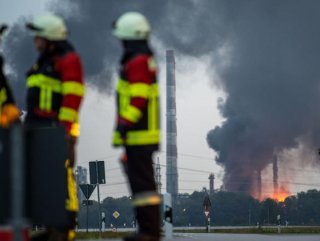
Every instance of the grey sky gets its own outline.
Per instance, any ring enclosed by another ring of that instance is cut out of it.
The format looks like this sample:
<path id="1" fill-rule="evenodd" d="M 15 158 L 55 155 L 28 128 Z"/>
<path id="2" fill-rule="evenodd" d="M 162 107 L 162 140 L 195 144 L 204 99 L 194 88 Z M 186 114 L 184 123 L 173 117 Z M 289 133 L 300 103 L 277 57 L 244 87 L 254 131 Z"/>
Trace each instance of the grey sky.
<path id="1" fill-rule="evenodd" d="M 212 83 L 206 72 L 209 67 L 209 63 L 205 58 L 199 60 L 178 54 L 176 62 L 177 68 L 177 108 L 178 130 L 178 166 L 184 168 L 203 170 L 220 174 L 216 180 L 217 186 L 221 185 L 222 171 L 214 162 L 214 154 L 212 150 L 208 148 L 205 137 L 208 131 L 221 122 L 221 118 L 216 107 L 218 96 L 223 96 L 209 83 Z M 86 96 L 81 113 L 81 135 L 78 147 L 78 164 L 87 167 L 89 162 L 97 159 L 106 161 L 106 165 L 107 185 L 102 188 L 102 196 L 119 196 L 129 194 L 125 183 L 126 181 L 118 163 L 118 158 L 122 149 L 115 149 L 111 147 L 111 134 L 114 122 L 114 101 L 112 96 L 99 93 L 93 88 L 88 87 Z M 38 1 L 34 0 L 26 2 L 21 0 L 2 0 L 0 11 L 0 22 L 12 23 L 22 16 L 36 15 L 45 12 L 45 7 L 48 1 Z M 203 173 L 195 172 L 184 170 L 179 170 L 179 187 L 182 192 L 192 192 L 192 190 L 200 190 L 204 186 L 208 188 L 208 175 Z M 165 95 L 164 91 L 165 79 L 165 62 L 159 62 L 160 66 L 159 81 L 161 86 L 162 92 L 161 106 L 162 110 L 162 147 L 161 152 L 157 153 L 155 157 L 159 157 L 160 163 L 165 166 Z M 154 40 L 154 45 L 158 46 L 157 52 L 161 59 L 164 59 L 166 47 Z M 165 168 L 163 167 L 161 171 L 162 176 L 163 192 L 165 189 Z M 190 65 L 196 66 L 197 71 L 191 71 Z M 114 186 L 113 183 L 121 183 Z"/>
<path id="2" fill-rule="evenodd" d="M 19 0 L 2 0 L 0 4 L 0 22 L 4 22 L 13 23 L 11 22 L 18 20 L 16 19 L 22 16 L 26 16 L 35 14 L 39 14 L 45 11 L 45 7 L 46 7 L 48 1 L 46 0 L 31 0 L 27 1 Z"/>
<path id="3" fill-rule="evenodd" d="M 66 5 L 58 4 L 56 10 L 69 19 L 71 37 L 83 56 L 87 74 L 96 78 L 89 80 L 96 88 L 88 88 L 81 115 L 82 133 L 78 148 L 78 163 L 87 167 L 88 161 L 97 159 L 106 161 L 107 184 L 103 189 L 103 195 L 121 195 L 127 193 L 124 179 L 117 161 L 120 151 L 111 147 L 111 137 L 114 115 L 114 104 L 112 94 L 106 95 L 103 90 L 104 84 L 109 88 L 116 80 L 116 56 L 120 49 L 115 39 L 110 35 L 110 22 L 117 14 L 132 8 L 143 9 L 154 22 L 155 31 L 152 40 L 159 62 L 160 69 L 159 78 L 162 91 L 162 150 L 157 155 L 160 159 L 161 164 L 165 164 L 164 148 L 165 144 L 165 95 L 164 91 L 165 77 L 164 53 L 168 46 L 175 46 L 177 74 L 178 164 L 179 168 L 199 169 L 217 174 L 216 186 L 220 187 L 223 171 L 214 161 L 215 153 L 207 146 L 206 139 L 207 132 L 221 124 L 222 119 L 216 106 L 218 98 L 222 97 L 225 101 L 220 102 L 221 110 L 228 119 L 222 129 L 227 130 L 237 124 L 238 115 L 252 133 L 259 134 L 246 141 L 247 145 L 243 147 L 224 144 L 236 142 L 236 128 L 219 132 L 219 127 L 214 134 L 225 134 L 211 137 L 211 144 L 227 156 L 231 151 L 233 156 L 228 159 L 229 167 L 233 168 L 236 176 L 240 173 L 232 167 L 255 164 L 259 158 L 250 158 L 245 155 L 239 156 L 239 150 L 250 154 L 255 145 L 258 155 L 265 152 L 258 151 L 269 143 L 275 143 L 275 136 L 282 134 L 285 140 L 296 145 L 281 145 L 285 148 L 279 155 L 281 161 L 279 171 L 288 174 L 279 177 L 290 177 L 290 183 L 295 184 L 287 164 L 294 168 L 298 165 L 314 163 L 315 155 L 306 155 L 310 147 L 304 139 L 298 139 L 287 135 L 286 129 L 294 119 L 297 127 L 308 126 L 308 120 L 317 120 L 312 116 L 303 119 L 305 109 L 300 107 L 301 115 L 293 115 L 288 123 L 287 109 L 295 114 L 296 107 L 286 94 L 299 90 L 308 85 L 312 91 L 307 93 L 315 93 L 318 89 L 304 83 L 300 88 L 292 88 L 291 79 L 305 73 L 298 67 L 307 65 L 312 68 L 305 60 L 310 60 L 309 56 L 318 56 L 310 54 L 304 58 L 287 58 L 298 49 L 300 57 L 305 53 L 314 53 L 313 49 L 306 51 L 303 47 L 319 42 L 312 37 L 304 38 L 305 34 L 310 35 L 309 26 L 317 33 L 319 28 L 313 24 L 302 25 L 310 20 L 300 15 L 300 9 L 311 11 L 317 15 L 318 11 L 307 4 L 297 1 L 222 1 L 200 1 L 196 12 L 194 8 L 195 1 L 163 1 L 162 5 L 157 2 L 146 1 L 139 5 L 128 0 L 119 2 L 67 0 Z M 47 1 L 20 1 L 2 0 L 0 11 L 0 20 L 12 22 L 21 17 L 43 12 Z M 179 169 L 179 186 L 182 193 L 208 186 L 208 174 L 198 173 Z M 27 44 L 21 44 L 28 36 L 19 36 L 18 46 L 12 47 L 11 61 L 20 57 L 18 74 L 23 75 L 25 60 L 29 61 L 32 52 L 25 51 Z M 314 176 L 311 172 L 295 172 L 297 183 L 306 183 L 304 174 L 308 173 L 309 183 Z M 269 158 L 260 158 L 264 164 L 263 178 L 270 180 Z M 283 121 L 280 126 L 273 112 L 261 111 L 263 106 L 268 110 L 277 109 Z M 277 98 L 270 98 L 275 92 L 281 100 L 286 100 L 289 107 L 281 109 Z M 259 120 L 260 130 L 245 121 L 253 116 L 257 117 L 253 122 Z M 292 185 L 292 192 L 300 191 L 314 186 Z M 296 73 L 290 78 L 285 78 L 289 83 L 278 81 L 279 76 L 288 77 L 287 73 Z M 212 83 L 218 84 L 228 92 L 228 99 L 219 88 Z M 290 33 L 295 34 L 301 29 L 302 33 L 288 40 Z M 165 168 L 162 168 L 162 182 L 165 183 Z M 240 131 L 240 139 L 250 136 Z M 72 16 L 66 6 L 69 2 L 72 8 Z M 16 37 L 18 26 L 10 37 Z M 275 81 L 273 90 L 269 85 L 270 81 Z M 218 159 L 225 166 L 223 155 Z M 292 22 L 299 26 L 301 28 L 292 28 Z M 268 155 L 272 155 L 272 149 L 267 149 Z M 158 5 L 156 14 L 153 3 Z M 299 124 L 307 119 L 306 125 Z M 215 10 L 214 15 L 208 6 Z M 168 8 L 173 13 L 167 14 Z M 279 51 L 272 51 L 280 46 Z M 165 13 L 168 19 L 162 18 Z M 283 84 L 282 92 L 279 83 Z M 306 40 L 308 44 L 300 44 Z M 311 30 L 311 36 L 316 36 Z M 309 98 L 300 98 L 304 101 Z M 303 169 L 307 166 L 297 167 Z M 105 8 L 109 11 L 107 15 Z"/>

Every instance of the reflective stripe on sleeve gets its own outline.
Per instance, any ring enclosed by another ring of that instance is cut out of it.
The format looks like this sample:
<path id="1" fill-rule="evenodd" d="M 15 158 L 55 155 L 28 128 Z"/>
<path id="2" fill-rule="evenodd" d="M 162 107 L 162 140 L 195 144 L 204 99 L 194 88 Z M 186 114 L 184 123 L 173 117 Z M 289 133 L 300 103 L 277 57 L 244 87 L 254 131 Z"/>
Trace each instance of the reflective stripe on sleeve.
<path id="1" fill-rule="evenodd" d="M 85 91 L 85 86 L 81 83 L 73 81 L 67 81 L 62 83 L 62 94 L 64 95 L 73 94 L 71 95 L 76 95 L 82 97 L 84 95 Z"/>
<path id="2" fill-rule="evenodd" d="M 77 122 L 78 118 L 78 112 L 75 110 L 71 108 L 65 107 L 61 107 L 59 113 L 58 119 L 61 121 L 76 122 Z"/>
<path id="3" fill-rule="evenodd" d="M 134 84 L 130 84 L 130 96 L 133 97 L 139 97 L 147 99 L 150 94 L 150 85 L 142 83 L 136 83 Z"/>
<path id="4" fill-rule="evenodd" d="M 132 122 L 135 123 L 141 118 L 142 114 L 141 110 L 131 105 L 128 105 L 124 110 L 120 112 L 120 116 L 123 118 Z"/>

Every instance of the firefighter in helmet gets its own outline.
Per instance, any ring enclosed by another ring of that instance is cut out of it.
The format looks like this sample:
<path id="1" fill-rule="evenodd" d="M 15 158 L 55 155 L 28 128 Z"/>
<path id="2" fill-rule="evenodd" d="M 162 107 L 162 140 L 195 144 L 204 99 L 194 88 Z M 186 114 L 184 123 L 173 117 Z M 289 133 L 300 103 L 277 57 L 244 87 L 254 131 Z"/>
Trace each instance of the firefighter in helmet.
<path id="1" fill-rule="evenodd" d="M 18 121 L 20 112 L 18 108 L 16 107 L 13 95 L 9 85 L 3 71 L 3 67 L 4 61 L 2 56 L 0 54 L 0 126 L 5 128 L 7 127 L 14 122 Z M 7 26 L 5 25 L 0 25 L 0 42 L 2 36 L 7 28 Z"/>
<path id="2" fill-rule="evenodd" d="M 41 236 L 34 237 L 34 240 L 46 240 L 50 238 L 56 240 L 74 240 L 75 236 L 74 230 L 78 208 L 78 202 L 76 192 L 76 186 L 73 171 L 75 163 L 75 147 L 77 138 L 79 135 L 79 112 L 85 89 L 83 75 L 83 69 L 81 59 L 67 39 L 68 34 L 66 25 L 63 19 L 56 15 L 48 14 L 36 18 L 25 26 L 34 33 L 34 44 L 39 53 L 38 59 L 27 74 L 27 109 L 26 124 L 34 127 L 51 126 L 56 126 L 60 125 L 64 127 L 67 133 L 68 151 L 68 159 L 65 164 L 68 176 L 68 198 L 66 202 L 66 208 L 70 215 L 70 224 L 62 230 L 47 231 Z M 56 236 L 56 238 L 51 237 Z"/>
<path id="3" fill-rule="evenodd" d="M 118 18 L 113 24 L 113 33 L 121 42 L 123 49 L 123 54 L 120 63 L 120 69 L 119 78 L 116 89 L 116 98 L 117 107 L 116 126 L 113 135 L 113 144 L 116 146 L 124 146 L 124 154 L 122 159 L 131 188 L 133 200 L 133 204 L 139 226 L 139 230 L 137 234 L 125 238 L 126 241 L 160 241 L 160 211 L 159 207 L 161 199 L 157 192 L 154 177 L 152 155 L 158 148 L 160 141 L 159 116 L 159 90 L 157 82 L 157 68 L 153 53 L 149 46 L 148 40 L 151 28 L 147 19 L 141 14 L 137 12 L 127 12 Z"/>

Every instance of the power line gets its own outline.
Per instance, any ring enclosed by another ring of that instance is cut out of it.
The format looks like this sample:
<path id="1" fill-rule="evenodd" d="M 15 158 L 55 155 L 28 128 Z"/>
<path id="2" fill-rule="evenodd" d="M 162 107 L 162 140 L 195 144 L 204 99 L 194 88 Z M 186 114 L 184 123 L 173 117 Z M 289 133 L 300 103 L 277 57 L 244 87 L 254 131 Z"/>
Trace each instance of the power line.
<path id="1" fill-rule="evenodd" d="M 209 160 L 213 160 L 215 159 L 211 157 L 207 157 L 191 154 L 178 152 L 177 155 L 180 156 L 184 156 L 198 159 Z M 161 153 L 167 153 L 164 151 L 157 151 Z"/>
<path id="2" fill-rule="evenodd" d="M 194 169 L 181 167 L 178 166 L 177 168 L 180 170 L 182 170 L 196 172 L 209 174 L 213 172 L 207 171 Z M 168 165 L 162 164 L 160 164 L 160 166 L 165 167 Z"/>
<path id="3" fill-rule="evenodd" d="M 278 167 L 278 169 L 289 171 L 287 170 L 292 171 L 299 172 L 297 171 L 301 172 L 299 171 L 313 173 L 319 174 L 320 173 L 320 169 L 319 171 L 307 169 L 299 168 L 285 167 L 287 168 Z"/>

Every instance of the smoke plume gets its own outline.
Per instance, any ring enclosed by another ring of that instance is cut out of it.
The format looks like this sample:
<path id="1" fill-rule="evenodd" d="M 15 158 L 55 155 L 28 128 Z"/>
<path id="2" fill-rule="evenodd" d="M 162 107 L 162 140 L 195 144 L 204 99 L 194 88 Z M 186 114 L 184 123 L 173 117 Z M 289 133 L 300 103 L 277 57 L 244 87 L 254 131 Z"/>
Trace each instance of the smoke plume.
<path id="1" fill-rule="evenodd" d="M 227 119 L 221 126 L 215 128 L 209 132 L 207 138 L 209 145 L 218 153 L 217 162 L 225 167 L 224 187 L 228 190 L 254 192 L 255 186 L 255 174 L 272 162 L 274 153 L 280 152 L 290 148 L 295 148 L 302 139 L 307 140 L 309 147 L 315 151 L 319 145 L 319 129 L 320 117 L 318 109 L 318 104 L 320 100 L 320 69 L 318 65 L 320 58 L 319 51 L 320 29 L 318 25 L 320 5 L 318 1 L 225 1 L 224 7 L 227 21 L 226 26 L 228 30 L 231 47 L 231 60 L 228 68 L 220 72 L 223 86 L 228 96 L 224 103 L 220 105 L 221 114 Z"/>
<path id="2" fill-rule="evenodd" d="M 101 90 L 109 90 L 120 54 L 120 45 L 111 33 L 111 22 L 125 11 L 140 11 L 149 18 L 153 28 L 153 37 L 167 47 L 175 50 L 178 54 L 199 57 L 206 55 L 212 57 L 212 68 L 218 71 L 219 80 L 213 80 L 223 89 L 227 96 L 225 100 L 218 104 L 225 121 L 222 125 L 211 130 L 207 135 L 208 145 L 218 153 L 216 161 L 225 168 L 224 186 L 229 191 L 253 191 L 256 180 L 256 174 L 270 164 L 276 152 L 296 147 L 299 141 L 305 140 L 311 148 L 318 146 L 320 130 L 320 113 L 318 105 L 320 101 L 320 55 L 318 51 L 320 42 L 320 2 L 316 0 L 303 1 L 299 0 L 214 0 L 157 1 L 153 0 L 138 1 L 126 0 L 62 0 L 56 0 L 50 3 L 49 9 L 65 18 L 70 30 L 71 40 L 82 57 L 88 82 Z M 31 38 L 22 26 L 26 19 L 21 19 L 9 32 L 4 47 L 6 57 L 12 71 L 11 77 L 20 105 L 23 105 L 24 73 L 36 59 Z M 218 50 L 228 45 L 228 66 L 221 65 L 222 58 L 216 58 Z"/>
<path id="3" fill-rule="evenodd" d="M 112 35 L 112 22 L 123 13 L 127 11 L 140 11 L 150 20 L 153 30 L 152 34 L 154 38 L 160 41 L 169 48 L 172 48 L 179 52 L 196 56 L 200 56 L 214 50 L 219 42 L 218 35 L 212 34 L 208 37 L 207 33 L 202 29 L 204 28 L 210 31 L 215 27 L 215 16 L 210 14 L 206 9 L 206 5 L 210 5 L 213 10 L 213 4 L 209 1 L 204 1 L 200 3 L 191 0 L 187 0 L 182 2 L 166 0 L 162 1 L 151 0 L 147 1 L 113 0 L 106 1 L 102 0 L 89 1 L 67 0 L 55 0 L 49 3 L 48 10 L 61 16 L 65 19 L 70 32 L 70 38 L 76 49 L 81 55 L 84 63 L 87 80 L 91 86 L 96 86 L 98 90 L 108 91 L 112 82 L 112 75 L 117 69 L 117 63 L 120 57 L 121 51 L 120 44 L 116 38 Z M 11 77 L 14 89 L 18 97 L 19 104 L 23 104 L 24 98 L 25 74 L 37 57 L 32 43 L 32 38 L 28 32 L 24 29 L 24 25 L 29 18 L 24 16 L 13 26 L 12 26 L 4 43 L 4 51 L 7 62 L 11 68 L 13 73 Z M 203 21 L 203 15 L 207 15 L 206 21 Z M 159 54 L 155 49 L 155 54 Z"/>

